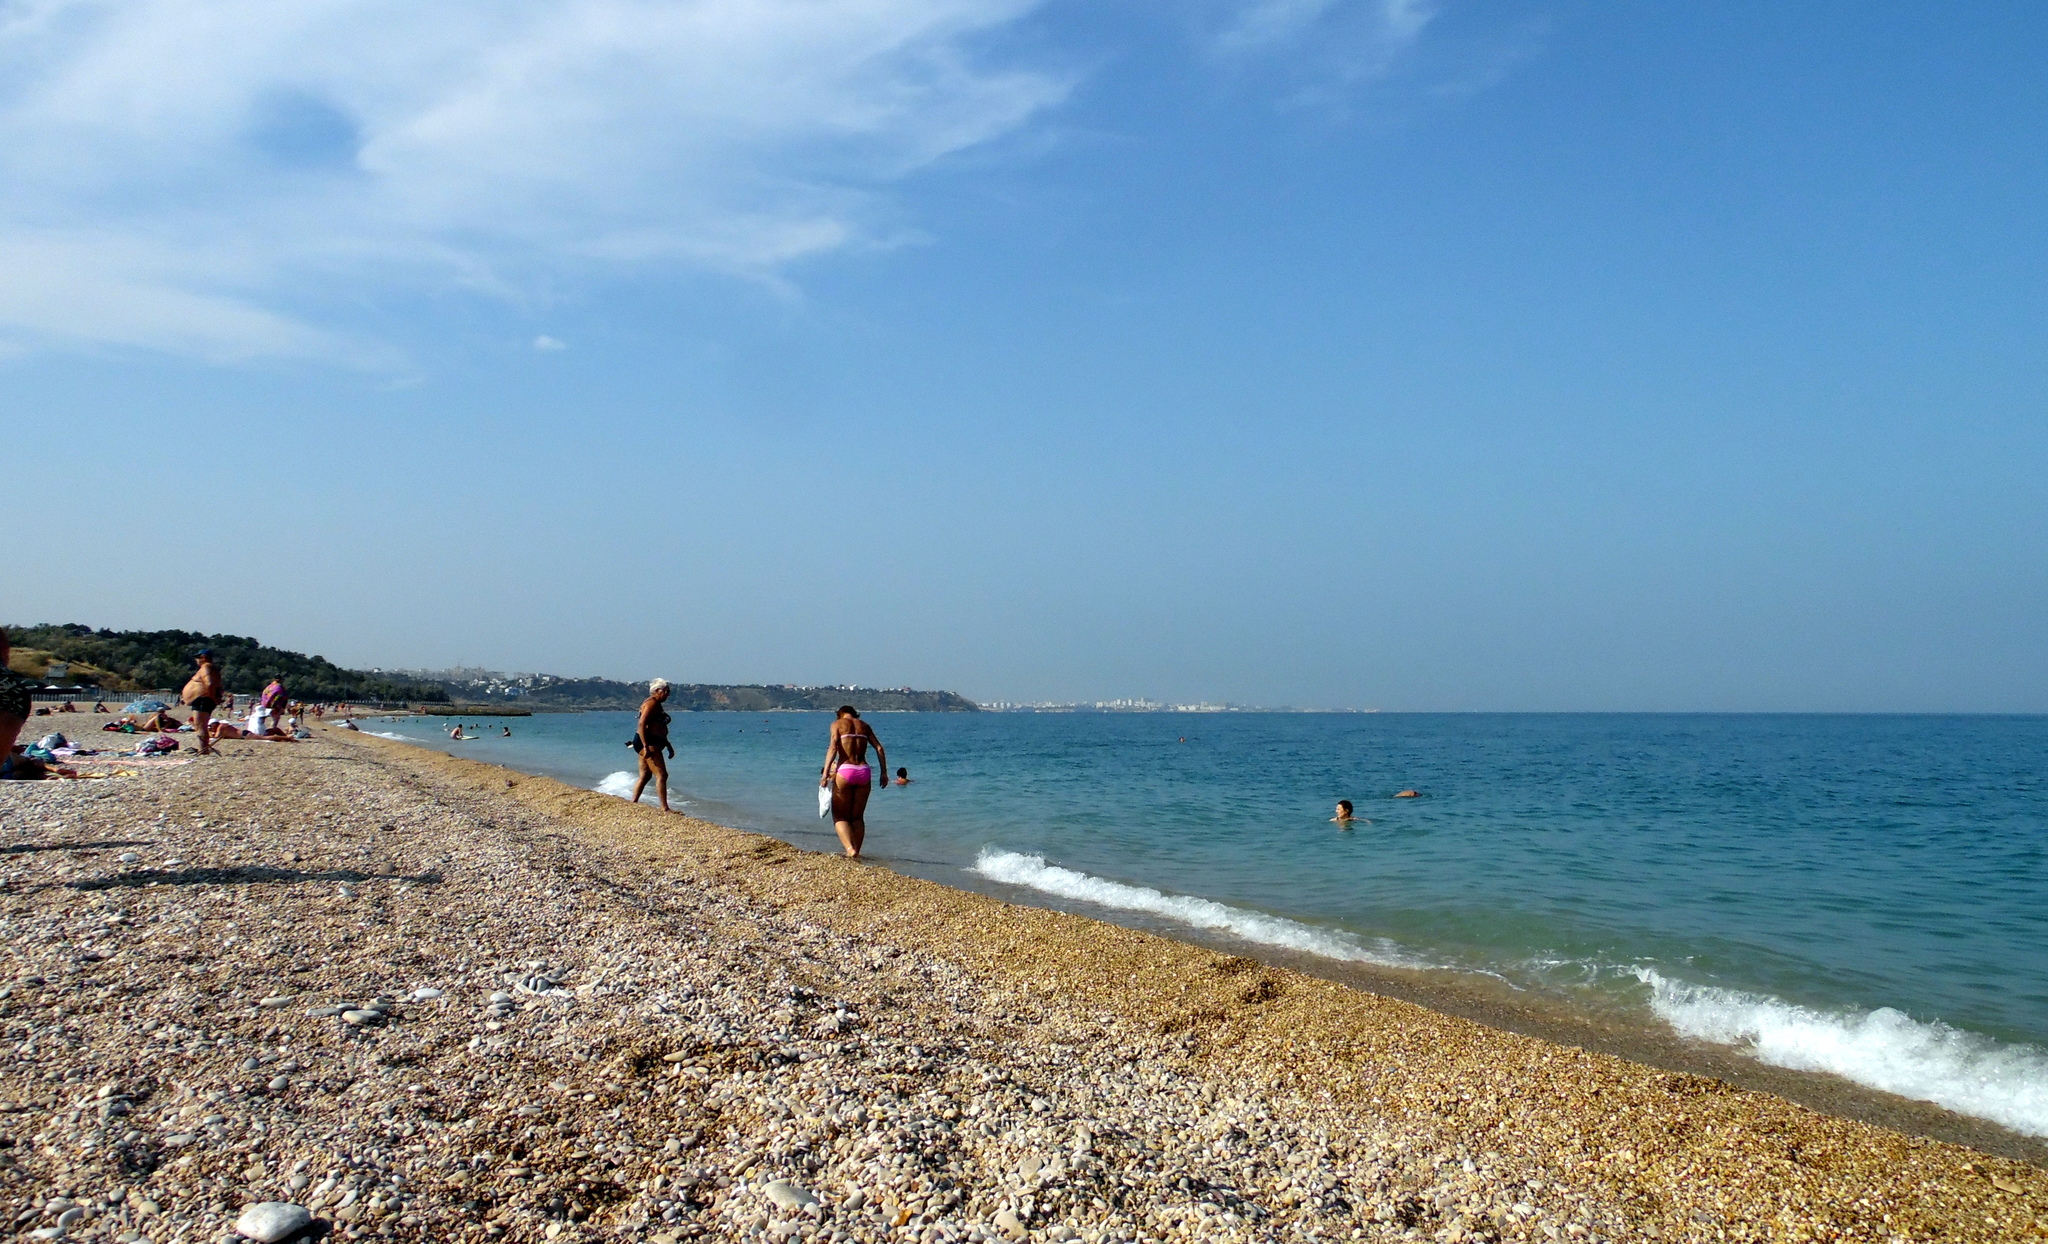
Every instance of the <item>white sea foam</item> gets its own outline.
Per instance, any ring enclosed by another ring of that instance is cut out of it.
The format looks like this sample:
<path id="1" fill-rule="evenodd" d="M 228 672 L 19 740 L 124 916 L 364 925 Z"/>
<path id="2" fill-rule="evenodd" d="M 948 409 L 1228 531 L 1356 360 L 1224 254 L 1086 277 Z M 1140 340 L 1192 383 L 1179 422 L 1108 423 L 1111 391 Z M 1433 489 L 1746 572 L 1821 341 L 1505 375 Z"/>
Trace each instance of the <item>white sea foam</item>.
<path id="1" fill-rule="evenodd" d="M 1935 1104 L 2036 1136 L 2048 1136 L 2048 1051 L 2032 1045 L 2003 1043 L 1937 1022 L 1920 1022 L 1894 1009 L 1831 1013 L 1804 1008 L 1769 996 L 1673 981 L 1648 967 L 1634 972 L 1650 988 L 1653 1011 L 1683 1035 L 1743 1049 L 1765 1063 L 1792 1069 L 1832 1073 L 1872 1088 Z"/>
<path id="2" fill-rule="evenodd" d="M 1154 915 L 1198 928 L 1227 932 L 1248 941 L 1341 960 L 1411 968 L 1430 966 L 1383 939 L 1370 945 L 1350 934 L 1200 898 L 1169 894 L 1151 888 L 1116 882 L 1047 863 L 1042 856 L 984 848 L 971 870 L 985 878 L 1099 906 Z"/>
<path id="3" fill-rule="evenodd" d="M 599 781 L 591 789 L 598 792 L 630 800 L 633 794 L 633 787 L 637 779 L 637 773 L 625 771 L 615 771 Z M 673 808 L 692 807 L 693 801 L 679 798 L 671 787 L 670 803 Z M 654 786 L 652 782 L 644 795 L 651 800 L 654 796 Z"/>
<path id="4" fill-rule="evenodd" d="M 632 797 L 634 785 L 638 776 L 635 772 L 615 771 L 599 781 L 592 789 L 598 792 L 628 799 Z"/>
<path id="5" fill-rule="evenodd" d="M 379 731 L 367 731 L 363 733 L 368 733 L 378 737 L 402 741 L 414 741 L 410 736 L 406 736 L 398 733 Z"/>

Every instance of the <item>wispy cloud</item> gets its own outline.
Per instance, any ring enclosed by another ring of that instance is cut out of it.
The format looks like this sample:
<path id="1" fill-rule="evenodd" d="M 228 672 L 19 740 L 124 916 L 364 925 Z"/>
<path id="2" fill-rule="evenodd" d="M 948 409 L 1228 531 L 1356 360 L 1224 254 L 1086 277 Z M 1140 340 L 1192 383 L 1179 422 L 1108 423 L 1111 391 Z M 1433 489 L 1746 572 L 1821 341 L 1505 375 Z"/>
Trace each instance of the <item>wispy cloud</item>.
<path id="1" fill-rule="evenodd" d="M 533 349 L 538 352 L 558 352 L 568 349 L 566 342 L 544 334 L 534 338 L 531 344 Z"/>
<path id="2" fill-rule="evenodd" d="M 0 343 L 86 342 L 141 346 L 222 359 L 269 355 L 315 356 L 375 366 L 389 352 L 321 328 L 320 301 L 338 287 L 457 285 L 506 293 L 590 267 L 671 262 L 755 274 L 883 236 L 881 191 L 890 179 L 1014 130 L 1066 93 L 1060 76 L 987 63 L 976 43 L 1031 10 L 1038 0 L 472 0 L 0 0 Z"/>
<path id="3" fill-rule="evenodd" d="M 1293 67 L 1312 77 L 1330 80 L 1337 88 L 1382 74 L 1418 41 L 1437 11 L 1431 0 L 1250 0 L 1236 8 L 1214 37 L 1213 50 L 1228 59 L 1248 59 L 1261 56 L 1285 56 Z"/>

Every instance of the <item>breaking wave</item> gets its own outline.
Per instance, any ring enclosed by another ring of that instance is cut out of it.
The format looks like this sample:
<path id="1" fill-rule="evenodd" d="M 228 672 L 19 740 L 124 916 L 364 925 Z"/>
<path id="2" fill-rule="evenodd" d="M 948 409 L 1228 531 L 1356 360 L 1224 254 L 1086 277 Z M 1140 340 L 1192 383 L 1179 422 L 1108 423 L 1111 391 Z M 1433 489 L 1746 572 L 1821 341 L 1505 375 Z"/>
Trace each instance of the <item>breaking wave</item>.
<path id="1" fill-rule="evenodd" d="M 1247 941 L 1341 960 L 1407 968 L 1432 966 L 1382 939 L 1369 943 L 1350 934 L 1200 898 L 1169 894 L 1151 888 L 1116 882 L 1047 863 L 1043 857 L 985 848 L 970 870 L 987 879 L 1110 908 L 1155 915 L 1197 928 L 1227 932 Z"/>
<path id="2" fill-rule="evenodd" d="M 2048 1051 L 2032 1045 L 2003 1043 L 1935 1021 L 1922 1023 L 1893 1008 L 1829 1013 L 1799 1006 L 1768 996 L 1674 981 L 1649 968 L 1636 968 L 1635 975 L 1650 988 L 1652 1011 L 1684 1036 L 1735 1047 L 1768 1064 L 1796 1070 L 1834 1073 L 1864 1086 L 1931 1103 L 2036 1136 L 2048 1136 Z"/>

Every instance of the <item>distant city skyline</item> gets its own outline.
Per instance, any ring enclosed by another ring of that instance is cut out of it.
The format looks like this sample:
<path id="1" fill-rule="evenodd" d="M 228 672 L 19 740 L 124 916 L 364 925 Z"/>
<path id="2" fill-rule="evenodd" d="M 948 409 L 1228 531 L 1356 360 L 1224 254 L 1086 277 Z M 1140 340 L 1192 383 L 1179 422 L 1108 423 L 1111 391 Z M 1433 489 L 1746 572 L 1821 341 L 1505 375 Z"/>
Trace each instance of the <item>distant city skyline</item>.
<path id="1" fill-rule="evenodd" d="M 2048 418 L 2048 168 L 2048 11 L 2024 6 L 1595 6 L 1466 0 L 1203 0 L 1171 7 L 1019 1 L 554 0 L 546 6 L 254 6 L 219 0 L 116 6 L 49 0 L 0 25 L 0 446 L 14 471 L 13 539 L 0 546 L 0 613 L 16 620 L 234 632 L 359 668 L 467 664 L 740 684 L 916 686 L 1011 702 L 1163 701 L 1399 710 L 2048 711 Z"/>

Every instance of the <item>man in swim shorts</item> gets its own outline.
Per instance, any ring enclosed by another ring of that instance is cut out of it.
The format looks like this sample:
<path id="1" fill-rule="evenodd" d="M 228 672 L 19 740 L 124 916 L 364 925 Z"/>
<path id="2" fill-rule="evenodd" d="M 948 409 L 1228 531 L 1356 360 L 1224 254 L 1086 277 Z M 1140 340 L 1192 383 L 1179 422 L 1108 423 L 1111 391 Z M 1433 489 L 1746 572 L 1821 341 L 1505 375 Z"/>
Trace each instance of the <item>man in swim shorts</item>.
<path id="1" fill-rule="evenodd" d="M 835 830 L 848 858 L 859 858 L 865 837 L 864 811 L 874 788 L 887 785 L 886 754 L 878 738 L 853 706 L 841 706 L 833 723 L 820 785 L 833 787 L 832 809 Z M 871 769 L 865 758 L 869 744 L 876 750 L 876 765 Z M 883 780 L 875 782 L 875 771 L 880 770 Z"/>
<path id="2" fill-rule="evenodd" d="M 211 714 L 219 706 L 223 691 L 223 681 L 212 649 L 202 649 L 193 656 L 198 668 L 181 692 L 181 700 L 193 710 L 192 725 L 198 737 L 200 755 L 213 754 L 212 737 L 208 729 Z"/>

